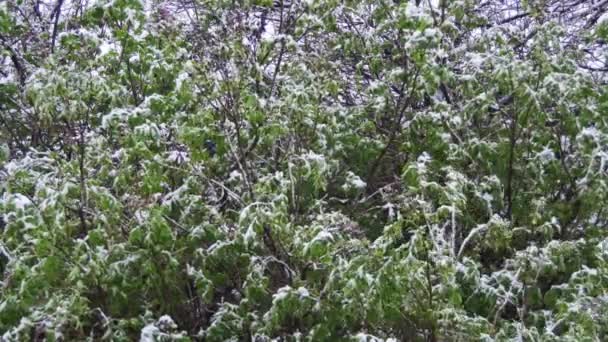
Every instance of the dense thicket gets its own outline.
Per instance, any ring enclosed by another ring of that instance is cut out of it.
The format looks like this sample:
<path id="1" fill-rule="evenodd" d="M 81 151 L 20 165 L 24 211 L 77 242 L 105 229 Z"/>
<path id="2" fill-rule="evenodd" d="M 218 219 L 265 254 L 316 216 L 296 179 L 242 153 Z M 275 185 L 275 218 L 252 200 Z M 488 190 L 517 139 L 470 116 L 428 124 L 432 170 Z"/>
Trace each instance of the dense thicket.
<path id="1" fill-rule="evenodd" d="M 0 5 L 0 331 L 3 341 L 47 340 L 358 341 L 599 341 L 608 339 L 608 90 L 608 1 L 552 0 L 455 1 L 441 0 L 275 0 L 71 1 L 9 0 Z"/>

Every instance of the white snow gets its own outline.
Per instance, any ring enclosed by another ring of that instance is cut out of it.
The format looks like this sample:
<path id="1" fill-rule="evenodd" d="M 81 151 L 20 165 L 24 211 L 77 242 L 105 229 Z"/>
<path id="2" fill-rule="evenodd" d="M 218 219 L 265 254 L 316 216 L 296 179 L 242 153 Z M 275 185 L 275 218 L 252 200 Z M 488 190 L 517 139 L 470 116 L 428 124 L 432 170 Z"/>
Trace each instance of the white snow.
<path id="1" fill-rule="evenodd" d="M 589 127 L 584 127 L 580 134 L 583 137 L 587 137 L 597 141 L 599 139 L 600 135 L 600 133 L 596 127 L 593 126 Z"/>
<path id="2" fill-rule="evenodd" d="M 550 148 L 546 147 L 542 151 L 537 154 L 537 158 L 544 164 L 545 163 L 547 163 L 555 159 L 555 155 L 553 151 Z"/>
<path id="3" fill-rule="evenodd" d="M 426 152 L 422 152 L 417 159 L 417 167 L 422 170 L 425 170 L 426 168 L 426 164 L 428 164 L 432 159 L 430 155 Z"/>
<path id="4" fill-rule="evenodd" d="M 348 171 L 346 176 L 346 180 L 345 184 L 341 187 L 345 190 L 356 189 L 361 190 L 366 188 L 367 184 L 366 182 L 362 180 L 359 176 L 350 171 Z"/>
<path id="5" fill-rule="evenodd" d="M 155 342 L 156 340 L 156 336 L 160 333 L 160 329 L 158 328 L 153 324 L 148 324 L 141 330 L 140 341 L 141 342 Z"/>
<path id="6" fill-rule="evenodd" d="M 396 206 L 392 203 L 386 203 L 386 204 L 382 206 L 382 208 L 388 211 L 388 216 L 390 220 L 393 220 L 395 217 L 395 208 Z"/>
<path id="7" fill-rule="evenodd" d="M 230 174 L 228 179 L 227 181 L 229 182 L 234 181 L 238 181 L 243 179 L 243 178 L 242 174 L 238 171 L 237 170 L 233 170 Z"/>
<path id="8" fill-rule="evenodd" d="M 105 55 L 111 52 L 115 52 L 118 53 L 118 47 L 116 43 L 105 41 L 99 45 L 100 54 L 99 52 L 98 56 L 100 57 Z"/>
<path id="9" fill-rule="evenodd" d="M 303 287 L 299 287 L 297 290 L 298 293 L 301 298 L 307 297 L 311 296 L 310 295 L 309 291 L 305 288 Z"/>
<path id="10" fill-rule="evenodd" d="M 0 201 L 0 203 L 13 204 L 17 210 L 22 210 L 31 205 L 32 203 L 30 199 L 22 194 L 18 193 L 12 194 L 5 193 Z"/>
<path id="11" fill-rule="evenodd" d="M 20 210 L 22 210 L 26 207 L 32 204 L 31 200 L 25 196 L 17 193 L 13 195 L 13 202 L 16 208 Z"/>
<path id="12" fill-rule="evenodd" d="M 130 56 L 129 61 L 129 63 L 133 64 L 137 64 L 140 60 L 140 58 L 138 54 L 133 54 L 135 55 Z"/>
<path id="13" fill-rule="evenodd" d="M 482 193 L 481 197 L 484 201 L 488 202 L 492 202 L 493 200 L 493 196 L 491 194 L 487 193 L 483 192 L 485 193 Z"/>
<path id="14" fill-rule="evenodd" d="M 602 14 L 598 20 L 597 22 L 598 26 L 603 25 L 608 25 L 608 12 Z"/>
<path id="15" fill-rule="evenodd" d="M 467 56 L 469 59 L 469 64 L 474 67 L 476 68 L 480 68 L 484 64 L 486 59 L 480 54 L 478 53 L 471 53 L 467 54 Z"/>
<path id="16" fill-rule="evenodd" d="M 281 288 L 273 295 L 273 304 L 274 304 L 285 299 L 288 296 L 292 289 L 290 286 L 285 286 Z"/>
<path id="17" fill-rule="evenodd" d="M 169 154 L 168 158 L 167 158 L 169 162 L 175 163 L 179 165 L 186 163 L 190 161 L 190 159 L 187 152 L 183 151 L 170 151 Z"/>
<path id="18" fill-rule="evenodd" d="M 377 337 L 372 335 L 361 332 L 355 335 L 356 340 L 360 342 L 383 342 L 383 339 Z"/>
<path id="19" fill-rule="evenodd" d="M 176 323 L 173 320 L 169 315 L 164 315 L 160 317 L 157 322 L 157 326 L 161 327 L 162 328 L 169 328 L 173 329 L 177 327 Z"/>
<path id="20" fill-rule="evenodd" d="M 180 90 L 183 83 L 186 80 L 190 77 L 188 73 L 186 72 L 182 72 L 176 77 L 175 82 L 175 88 L 176 90 Z"/>

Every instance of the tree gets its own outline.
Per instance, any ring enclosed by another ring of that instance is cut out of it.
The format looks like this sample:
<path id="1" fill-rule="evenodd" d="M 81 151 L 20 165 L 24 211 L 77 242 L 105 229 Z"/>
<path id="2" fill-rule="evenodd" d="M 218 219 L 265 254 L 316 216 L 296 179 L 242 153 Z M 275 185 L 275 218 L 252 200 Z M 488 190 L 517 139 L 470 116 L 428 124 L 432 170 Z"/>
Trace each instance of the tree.
<path id="1" fill-rule="evenodd" d="M 163 3 L 132 0 L 81 2 L 10 1 L 0 9 L 1 76 L 0 89 L 0 330 L 3 340 L 276 340 L 451 341 L 482 340 L 602 340 L 606 338 L 608 275 L 607 195 L 608 94 L 606 88 L 607 1 L 285 1 L 168 1 Z"/>

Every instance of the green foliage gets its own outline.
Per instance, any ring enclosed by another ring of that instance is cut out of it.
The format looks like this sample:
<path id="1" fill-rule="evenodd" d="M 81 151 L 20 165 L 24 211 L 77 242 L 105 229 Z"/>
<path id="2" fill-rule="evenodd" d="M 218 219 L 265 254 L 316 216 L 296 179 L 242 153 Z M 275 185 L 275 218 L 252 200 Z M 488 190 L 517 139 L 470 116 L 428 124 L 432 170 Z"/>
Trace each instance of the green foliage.
<path id="1" fill-rule="evenodd" d="M 46 21 L 29 0 L 0 7 L 0 46 L 3 62 L 0 85 L 0 337 L 4 341 L 40 340 L 243 341 L 467 341 L 471 340 L 596 341 L 608 339 L 608 223 L 607 200 L 608 140 L 605 42 L 608 32 L 603 5 L 587 9 L 585 2 L 573 4 L 583 15 L 564 19 L 553 2 L 512 1 L 522 10 L 509 19 L 496 14 L 513 11 L 475 1 L 177 1 L 160 5 L 134 0 L 96 1 L 72 13 L 61 2 Z"/>

